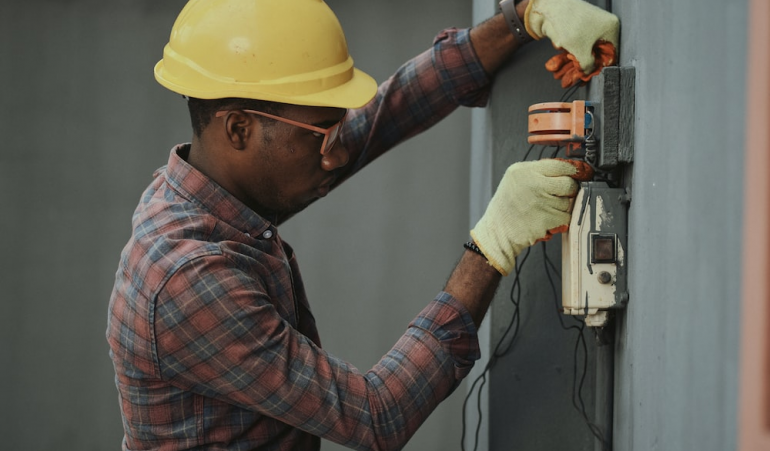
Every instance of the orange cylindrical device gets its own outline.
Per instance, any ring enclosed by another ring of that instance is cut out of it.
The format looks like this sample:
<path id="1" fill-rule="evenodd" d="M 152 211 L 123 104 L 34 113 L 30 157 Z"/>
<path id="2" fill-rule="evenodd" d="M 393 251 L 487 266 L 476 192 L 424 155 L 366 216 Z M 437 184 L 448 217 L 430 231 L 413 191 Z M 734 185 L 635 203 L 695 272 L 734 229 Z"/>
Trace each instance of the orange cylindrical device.
<path id="1" fill-rule="evenodd" d="M 566 146 L 569 152 L 580 148 L 586 140 L 586 101 L 575 101 L 570 103 L 556 102 L 538 103 L 529 107 L 528 130 L 531 135 L 527 138 L 530 144 L 554 146 Z"/>

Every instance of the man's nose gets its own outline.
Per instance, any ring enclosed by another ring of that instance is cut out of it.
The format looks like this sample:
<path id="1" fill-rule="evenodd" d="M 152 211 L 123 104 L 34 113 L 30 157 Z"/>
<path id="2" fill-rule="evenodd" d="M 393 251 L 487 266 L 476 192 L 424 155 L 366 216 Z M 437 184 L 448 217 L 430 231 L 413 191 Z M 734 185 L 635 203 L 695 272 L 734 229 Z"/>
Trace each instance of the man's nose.
<path id="1" fill-rule="evenodd" d="M 327 171 L 332 171 L 345 166 L 349 160 L 349 152 L 338 140 L 322 158 L 321 164 L 323 169 Z"/>

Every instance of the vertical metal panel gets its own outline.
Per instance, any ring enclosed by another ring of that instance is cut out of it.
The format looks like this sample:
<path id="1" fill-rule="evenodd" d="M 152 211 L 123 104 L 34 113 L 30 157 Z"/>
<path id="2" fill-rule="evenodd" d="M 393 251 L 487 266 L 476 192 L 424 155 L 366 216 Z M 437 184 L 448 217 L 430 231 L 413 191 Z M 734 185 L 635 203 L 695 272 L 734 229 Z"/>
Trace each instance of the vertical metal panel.
<path id="1" fill-rule="evenodd" d="M 633 193 L 629 221 L 629 256 L 631 301 L 619 325 L 616 369 L 615 450 L 706 450 L 721 451 L 735 449 L 737 425 L 738 353 L 741 244 L 744 126 L 744 89 L 746 1 L 733 2 L 685 0 L 663 3 L 640 0 L 615 0 L 612 5 L 622 20 L 621 64 L 636 66 L 636 135 L 633 171 Z"/>
<path id="2" fill-rule="evenodd" d="M 770 450 L 770 245 L 770 183 L 768 176 L 770 167 L 770 86 L 770 2 L 754 0 L 750 2 L 746 135 L 746 161 L 743 260 L 743 293 L 741 331 L 741 367 L 739 450 L 744 451 Z"/>
<path id="3" fill-rule="evenodd" d="M 570 326 L 577 324 L 576 320 L 560 315 L 554 295 L 561 292 L 559 277 L 553 272 L 555 293 L 546 277 L 543 247 L 547 247 L 547 255 L 556 267 L 560 267 L 560 239 L 554 239 L 546 244 L 533 247 L 524 265 L 521 279 L 520 328 L 518 337 L 510 349 L 491 370 L 490 385 L 489 450 L 516 449 L 520 451 L 550 449 L 592 449 L 593 439 L 582 415 L 572 406 L 576 339 L 576 330 L 562 330 L 560 319 Z M 493 164 L 492 187 L 496 187 L 506 168 L 525 157 L 530 146 L 527 142 L 527 121 L 529 104 L 558 100 L 566 93 L 542 66 L 555 51 L 548 41 L 532 43 L 515 55 L 510 64 L 497 75 L 491 103 L 489 107 Z M 503 280 L 494 303 L 490 320 L 492 353 L 513 318 L 514 308 L 509 297 L 514 284 L 514 275 Z M 594 415 L 595 347 L 591 333 L 586 331 L 588 350 L 587 360 L 588 370 L 582 391 L 586 410 L 592 419 Z M 584 366 L 581 346 L 578 361 L 578 383 Z M 531 160 L 539 157 L 542 148 L 538 147 L 530 152 L 527 159 Z M 549 148 L 543 155 L 550 155 L 555 149 Z"/>
<path id="4" fill-rule="evenodd" d="M 628 175 L 633 177 L 633 196 L 629 219 L 629 279 L 631 300 L 625 313 L 619 315 L 615 364 L 614 450 L 622 451 L 643 450 L 734 450 L 737 442 L 738 361 L 740 318 L 742 220 L 744 131 L 747 1 L 681 0 L 674 2 L 650 2 L 642 0 L 614 0 L 611 5 L 622 21 L 620 64 L 636 67 L 636 95 L 634 163 Z M 556 369 L 546 362 L 569 361 L 560 331 L 546 327 L 547 281 L 541 274 L 527 274 L 521 340 L 492 374 L 490 449 L 586 449 L 585 443 L 562 444 L 568 434 L 581 432 L 569 425 L 557 432 L 552 431 L 572 409 L 568 394 L 557 393 L 559 383 L 545 389 Z M 521 145 L 527 104 L 558 99 L 560 92 L 541 67 L 553 50 L 544 43 L 527 48 L 498 78 L 491 109 L 496 181 Z M 511 315 L 501 293 L 491 321 L 493 344 Z M 539 388 L 529 391 L 516 389 L 539 376 Z M 542 267 L 542 259 L 532 265 Z"/>

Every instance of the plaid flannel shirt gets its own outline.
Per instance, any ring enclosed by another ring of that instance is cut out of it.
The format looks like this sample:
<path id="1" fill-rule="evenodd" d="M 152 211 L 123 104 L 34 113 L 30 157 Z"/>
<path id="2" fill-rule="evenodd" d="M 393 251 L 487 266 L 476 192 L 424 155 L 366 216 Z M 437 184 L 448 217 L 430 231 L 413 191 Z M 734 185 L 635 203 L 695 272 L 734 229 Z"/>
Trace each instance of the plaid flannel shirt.
<path id="1" fill-rule="evenodd" d="M 189 144 L 173 148 L 167 165 L 157 171 L 134 213 L 132 235 L 122 254 L 109 307 L 107 337 L 115 370 L 125 434 L 123 450 L 318 450 L 321 437 L 358 449 L 400 449 L 439 402 L 449 395 L 467 374 L 479 354 L 475 327 L 466 309 L 447 293 L 441 293 L 421 312 L 387 355 L 365 374 L 322 349 L 292 248 L 281 239 L 274 224 L 261 217 L 184 161 Z M 489 80 L 477 60 L 466 30 L 449 29 L 438 35 L 432 48 L 404 65 L 380 87 L 376 98 L 363 109 L 352 111 L 340 138 L 352 157 L 342 179 L 348 177 L 399 142 L 430 127 L 460 105 L 481 106 L 487 101 Z"/>

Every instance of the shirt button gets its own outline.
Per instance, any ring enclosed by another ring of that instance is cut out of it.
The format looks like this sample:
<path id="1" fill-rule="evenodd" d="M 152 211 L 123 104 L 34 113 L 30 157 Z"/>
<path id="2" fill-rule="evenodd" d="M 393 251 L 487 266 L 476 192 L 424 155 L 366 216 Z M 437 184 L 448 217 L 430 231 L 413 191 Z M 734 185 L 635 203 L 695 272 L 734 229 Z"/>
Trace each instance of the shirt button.
<path id="1" fill-rule="evenodd" d="M 263 238 L 268 239 L 269 239 L 273 236 L 273 232 L 271 230 L 267 230 L 262 234 Z"/>

